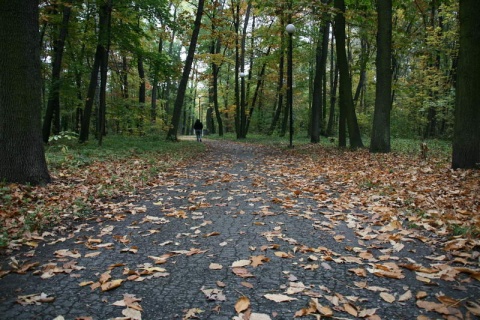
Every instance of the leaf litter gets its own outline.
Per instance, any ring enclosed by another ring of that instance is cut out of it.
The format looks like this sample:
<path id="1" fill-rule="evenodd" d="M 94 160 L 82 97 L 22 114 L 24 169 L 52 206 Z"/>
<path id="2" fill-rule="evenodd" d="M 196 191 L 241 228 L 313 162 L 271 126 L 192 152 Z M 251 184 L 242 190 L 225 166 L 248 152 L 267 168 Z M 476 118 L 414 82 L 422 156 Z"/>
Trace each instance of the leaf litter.
<path id="1" fill-rule="evenodd" d="M 289 162 L 282 159 L 266 158 L 264 167 L 256 168 L 282 177 L 281 191 L 269 190 L 271 204 L 279 205 L 288 213 L 311 221 L 315 230 L 327 232 L 337 243 L 344 243 L 348 236 L 337 233 L 337 227 L 344 223 L 359 238 L 359 246 L 345 248 L 351 255 L 336 252 L 324 247 L 310 247 L 298 239 L 289 238 L 280 225 L 261 233 L 267 242 L 283 242 L 289 246 L 290 250 L 279 244 L 258 245 L 262 251 L 273 250 L 273 255 L 252 256 L 232 262 L 231 269 L 234 274 L 242 278 L 256 277 L 253 268 L 261 268 L 277 257 L 291 265 L 290 260 L 303 262 L 298 254 L 308 253 L 308 264 L 298 264 L 306 271 L 333 268 L 327 263 L 359 265 L 348 270 L 360 279 L 370 275 L 399 281 L 405 278 L 404 269 L 414 272 L 418 281 L 432 286 L 437 280 L 468 283 L 469 279 L 480 281 L 478 263 L 480 243 L 475 233 L 452 236 L 452 228 L 478 229 L 480 225 L 478 215 L 478 173 L 473 171 L 451 171 L 435 159 L 427 163 L 405 157 L 399 162 L 398 155 L 378 157 L 365 152 L 358 152 L 354 162 L 348 152 L 311 150 L 310 154 L 322 151 L 322 166 L 307 156 L 302 158 L 300 175 L 298 162 Z M 293 281 L 286 292 L 291 295 L 313 295 L 307 307 L 296 312 L 295 318 L 313 314 L 330 317 L 336 312 L 343 312 L 355 317 L 375 319 L 377 309 L 360 307 L 361 297 L 345 297 L 338 293 L 328 295 L 310 290 L 310 286 Z M 188 198 L 191 205 L 183 209 L 168 209 L 164 199 L 154 202 L 164 213 L 164 217 L 146 216 L 141 223 L 166 224 L 169 219 L 202 219 L 203 215 L 198 209 L 211 207 L 204 192 L 192 192 Z M 479 315 L 479 301 L 469 300 L 462 301 L 442 296 L 435 302 L 426 300 L 429 295 L 416 292 L 416 304 L 418 308 L 445 316 L 462 317 L 459 307 L 463 306 L 470 314 Z M 416 241 L 443 248 L 445 254 L 426 256 L 433 263 L 424 265 L 418 262 L 399 263 L 395 255 L 405 250 L 408 244 Z M 165 269 L 155 269 L 146 264 L 143 269 L 125 271 L 132 278 L 111 280 L 110 272 L 103 273 L 98 281 L 88 285 L 107 291 L 115 289 L 125 281 L 142 279 L 147 275 L 160 274 L 168 277 Z M 360 290 L 378 291 L 381 299 L 390 304 L 401 303 L 414 298 L 410 289 L 395 293 L 385 288 L 369 285 L 365 282 L 355 282 Z M 147 212 L 145 208 L 122 203 L 118 205 L 98 205 L 107 218 L 113 221 L 123 220 L 125 210 L 134 215 Z M 115 249 L 114 245 L 100 239 L 113 234 L 114 226 L 104 226 L 96 238 L 90 239 L 84 243 L 90 250 Z M 161 256 L 150 256 L 154 264 L 165 264 L 170 258 L 180 255 L 191 256 L 209 251 L 193 247 L 188 250 L 172 250 Z M 49 234 L 25 233 L 24 244 L 36 248 Z M 53 264 L 44 268 L 43 275 L 47 278 L 57 273 L 74 271 L 83 267 L 59 268 Z M 209 238 L 222 235 L 216 231 L 202 233 L 195 231 L 212 223 L 205 222 L 201 225 L 193 228 L 194 234 L 185 234 L 180 236 Z M 12 263 L 12 271 L 0 271 L 0 277 L 12 272 L 25 273 L 38 265 Z M 298 299 L 287 295 L 267 293 L 263 297 L 274 302 L 287 303 Z M 226 301 L 221 289 L 201 289 L 209 300 Z M 81 254 L 75 250 L 63 249 L 56 251 L 57 258 L 81 259 Z M 278 214 L 270 205 L 261 205 L 256 213 L 264 218 Z M 305 210 L 297 204 L 299 199 L 311 199 L 317 202 L 317 208 Z M 248 194 L 249 190 L 232 190 L 228 202 L 232 203 L 240 196 Z M 186 311 L 184 318 L 194 318 L 203 311 L 195 308 Z M 123 315 L 134 319 L 140 310 L 128 307 Z M 268 204 L 260 197 L 253 197 L 247 200 L 254 207 L 258 204 Z M 120 252 L 136 254 L 139 248 L 135 246 L 125 246 Z M 241 177 L 230 175 L 220 178 L 224 182 L 231 182 Z M 19 297 L 19 301 L 35 301 L 37 295 Z M 126 245 L 131 241 L 125 236 L 117 236 L 117 241 Z M 42 294 L 36 303 L 50 302 L 48 297 Z M 320 305 L 318 298 L 322 298 L 330 305 Z M 220 270 L 219 264 L 213 264 L 212 270 Z M 366 170 L 360 170 L 356 164 L 360 162 Z M 265 226 L 263 222 L 253 224 L 259 228 Z M 258 178 L 256 185 L 267 185 Z M 18 244 L 14 242 L 10 248 L 14 250 Z M 353 207 L 361 214 L 352 214 Z M 160 232 L 155 229 L 146 236 Z M 176 241 L 167 241 L 163 245 L 172 244 Z M 375 254 L 379 249 L 383 255 Z M 334 192 L 337 197 L 329 197 Z"/>

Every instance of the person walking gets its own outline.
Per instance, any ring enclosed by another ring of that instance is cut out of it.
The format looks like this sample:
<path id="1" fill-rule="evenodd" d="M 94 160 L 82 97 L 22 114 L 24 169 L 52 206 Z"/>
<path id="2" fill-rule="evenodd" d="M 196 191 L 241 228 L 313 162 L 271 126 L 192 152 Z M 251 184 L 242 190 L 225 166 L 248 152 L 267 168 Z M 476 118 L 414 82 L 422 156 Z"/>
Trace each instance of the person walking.
<path id="1" fill-rule="evenodd" d="M 197 139 L 197 142 L 201 142 L 202 140 L 202 136 L 203 124 L 198 118 L 194 124 L 194 128 Z"/>

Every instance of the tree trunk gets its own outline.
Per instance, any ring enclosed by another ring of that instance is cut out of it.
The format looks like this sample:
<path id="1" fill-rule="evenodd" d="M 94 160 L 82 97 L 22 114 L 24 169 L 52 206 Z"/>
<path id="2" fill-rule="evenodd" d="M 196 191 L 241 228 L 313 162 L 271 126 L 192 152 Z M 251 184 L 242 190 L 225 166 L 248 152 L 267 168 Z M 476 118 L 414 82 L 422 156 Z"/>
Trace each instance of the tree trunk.
<path id="1" fill-rule="evenodd" d="M 103 20 L 103 24 L 99 27 L 105 29 L 99 34 L 103 37 L 101 39 L 102 49 L 101 54 L 100 73 L 101 77 L 100 90 L 99 108 L 98 123 L 98 128 L 97 132 L 98 136 L 98 142 L 100 146 L 102 145 L 103 137 L 106 133 L 106 93 L 108 70 L 108 61 L 110 42 L 110 28 L 111 24 L 112 0 L 106 0 L 106 2 L 102 5 L 100 22 Z"/>
<path id="2" fill-rule="evenodd" d="M 245 92 L 245 76 L 243 76 L 241 80 L 240 97 L 240 105 L 238 119 L 239 126 L 237 136 L 238 139 L 242 139 L 246 138 L 246 108 L 245 103 L 246 105 Z M 239 58 L 240 70 L 244 74 L 246 43 L 246 36 L 250 13 L 252 5 L 249 0 L 247 7 L 245 15 L 243 28 L 241 37 L 240 60 Z"/>
<path id="3" fill-rule="evenodd" d="M 250 126 L 251 120 L 258 95 L 259 95 L 260 88 L 262 87 L 266 70 L 266 63 L 264 63 L 261 70 L 260 74 L 259 74 L 255 90 L 250 107 L 249 113 L 248 114 L 245 132 L 246 132 L 247 135 Z M 271 47 L 269 47 L 265 56 L 268 56 L 270 53 Z"/>
<path id="4" fill-rule="evenodd" d="M 200 33 L 201 22 L 205 0 L 199 0 L 198 5 L 194 27 L 188 51 L 186 59 L 185 64 L 177 93 L 177 96 L 175 101 L 172 119 L 169 130 L 167 136 L 167 140 L 177 141 L 178 140 L 177 136 L 184 100 L 185 95 L 190 73 L 192 67 L 199 31 Z"/>
<path id="5" fill-rule="evenodd" d="M 460 47 L 457 72 L 458 76 L 457 81 L 455 111 L 455 118 L 452 161 L 452 168 L 480 168 L 480 96 L 479 92 L 480 76 L 480 35 L 480 21 L 479 17 L 480 13 L 480 1 L 476 0 L 460 0 L 460 8 L 459 12 L 460 26 Z"/>
<path id="6" fill-rule="evenodd" d="M 338 65 L 335 64 L 334 53 L 334 46 L 335 48 L 334 42 L 335 42 L 334 38 L 334 34 L 332 33 L 331 47 L 330 64 L 330 104 L 330 108 L 328 121 L 326 133 L 326 136 L 334 136 L 335 113 L 335 109 L 337 97 L 338 78 L 339 74 L 338 69 Z"/>
<path id="7" fill-rule="evenodd" d="M 143 57 L 141 53 L 139 53 L 138 56 L 137 67 L 140 80 L 139 89 L 139 94 L 138 98 L 140 113 L 140 117 L 139 121 L 137 125 L 139 132 L 140 136 L 143 132 L 144 128 L 144 116 L 146 97 L 146 83 L 144 66 L 143 61 Z"/>
<path id="8" fill-rule="evenodd" d="M 337 61 L 339 68 L 340 77 L 339 90 L 340 120 L 340 126 L 342 126 L 342 113 L 345 117 L 347 128 L 350 142 L 350 147 L 354 149 L 363 147 L 361 136 L 353 103 L 352 90 L 352 83 L 350 75 L 345 45 L 346 40 L 345 29 L 345 19 L 344 15 L 345 11 L 345 4 L 344 0 L 335 0 L 334 3 L 335 8 L 339 11 L 335 17 L 335 32 L 337 55 Z"/>
<path id="9" fill-rule="evenodd" d="M 271 125 L 267 135 L 272 135 L 277 125 L 284 103 L 283 87 L 284 81 L 284 53 L 285 41 L 284 32 L 281 32 L 280 35 L 280 50 L 279 48 L 280 54 L 279 61 L 278 76 L 276 100 L 274 103 L 274 112 Z M 280 23 L 283 27 L 284 24 L 283 15 L 282 14 Z"/>
<path id="10" fill-rule="evenodd" d="M 219 108 L 218 95 L 218 78 L 220 70 L 219 64 L 213 58 L 212 67 L 212 99 L 213 105 L 218 126 L 218 132 L 219 136 L 223 136 L 223 123 L 220 112 Z M 221 46 L 221 41 L 219 36 L 217 39 L 212 39 L 210 51 L 212 55 L 216 55 L 220 54 Z M 212 36 L 216 37 L 216 27 L 215 22 L 217 12 L 216 8 L 212 19 L 211 26 L 212 32 Z M 220 10 L 223 11 L 223 7 L 224 3 L 222 3 Z M 219 2 L 215 1 L 215 9 Z"/>
<path id="11" fill-rule="evenodd" d="M 322 130 L 323 108 L 323 91 L 322 93 L 323 76 L 325 73 L 328 49 L 329 24 L 328 21 L 322 21 L 320 32 L 321 37 L 318 41 L 316 53 L 316 62 L 312 102 L 311 125 L 311 142 L 316 143 L 320 142 L 320 134 Z"/>
<path id="12" fill-rule="evenodd" d="M 70 19 L 71 7 L 69 3 L 65 3 L 63 10 L 63 19 L 59 31 L 58 38 L 54 40 L 53 47 L 54 54 L 52 60 L 52 69 L 51 82 L 48 101 L 43 124 L 42 133 L 44 143 L 48 143 L 52 128 L 52 121 L 55 119 L 53 127 L 53 133 L 57 135 L 60 131 L 60 82 L 62 61 L 66 36 L 67 36 L 69 19 Z"/>
<path id="13" fill-rule="evenodd" d="M 0 49 L 0 165 L 0 181 L 20 183 L 41 184 L 47 183 L 51 181 L 46 164 L 41 133 L 41 80 L 38 1 L 14 1 L 0 0 L 0 38 L 2 42 Z"/>
<path id="14" fill-rule="evenodd" d="M 392 55 L 391 51 L 392 41 L 392 0 L 383 0 L 377 2 L 377 13 L 378 17 L 377 40 L 376 75 L 376 90 L 375 107 L 371 140 L 370 147 L 370 152 L 381 152 L 386 153 L 390 152 L 390 113 L 392 106 Z"/>
<path id="15" fill-rule="evenodd" d="M 97 84 L 98 84 L 98 74 L 101 67 L 103 64 L 105 66 L 103 59 L 107 56 L 108 58 L 108 53 L 105 55 L 107 49 L 109 23 L 111 11 L 111 7 L 110 0 L 109 0 L 99 8 L 99 31 L 98 42 L 95 54 L 94 61 L 90 77 L 90 83 L 88 89 L 80 133 L 79 142 L 84 142 L 88 140 L 90 127 L 90 122 Z M 98 134 L 101 135 L 102 130 L 100 126 L 102 121 L 100 118 L 99 121 Z"/>

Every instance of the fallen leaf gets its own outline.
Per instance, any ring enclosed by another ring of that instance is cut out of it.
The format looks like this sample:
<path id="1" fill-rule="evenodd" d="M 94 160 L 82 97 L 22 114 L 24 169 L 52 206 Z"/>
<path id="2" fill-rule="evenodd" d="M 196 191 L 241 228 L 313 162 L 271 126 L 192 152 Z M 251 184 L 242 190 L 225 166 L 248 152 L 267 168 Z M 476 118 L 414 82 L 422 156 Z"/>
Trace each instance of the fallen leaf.
<path id="1" fill-rule="evenodd" d="M 248 282 L 241 282 L 241 285 L 248 288 L 254 288 L 253 284 L 252 284 Z"/>
<path id="2" fill-rule="evenodd" d="M 243 267 L 247 266 L 251 264 L 251 261 L 249 260 L 239 260 L 234 262 L 233 262 L 231 266 L 232 268 Z"/>
<path id="3" fill-rule="evenodd" d="M 202 236 L 204 237 L 206 238 L 207 237 L 217 236 L 221 234 L 218 232 L 212 232 L 204 235 Z"/>
<path id="4" fill-rule="evenodd" d="M 42 294 L 34 294 L 22 296 L 18 296 L 16 302 L 22 305 L 30 305 L 34 304 L 39 305 L 43 303 L 49 303 L 54 301 L 56 297 L 51 297 L 44 293 L 40 293 Z"/>
<path id="5" fill-rule="evenodd" d="M 275 254 L 275 256 L 282 258 L 292 258 L 293 256 L 287 253 L 281 251 L 277 251 L 273 254 Z"/>
<path id="6" fill-rule="evenodd" d="M 220 301 L 226 301 L 226 298 L 222 290 L 214 288 L 215 289 L 204 289 L 202 286 L 201 290 L 205 295 L 207 299 L 207 300 Z"/>
<path id="7" fill-rule="evenodd" d="M 238 268 L 232 268 L 232 272 L 238 276 L 242 277 L 243 278 L 254 277 L 254 275 L 249 272 L 246 268 L 240 268 L 236 267 Z"/>
<path id="8" fill-rule="evenodd" d="M 356 274 L 356 275 L 361 277 L 365 277 L 367 276 L 366 271 L 365 269 L 361 268 L 355 268 L 347 270 Z"/>
<path id="9" fill-rule="evenodd" d="M 357 309 L 352 305 L 348 303 L 346 304 L 344 304 L 343 307 L 346 312 L 355 317 L 357 317 L 358 313 Z"/>
<path id="10" fill-rule="evenodd" d="M 258 266 L 263 264 L 263 262 L 267 262 L 271 260 L 263 255 L 258 255 L 260 256 L 251 256 L 251 265 L 254 267 L 258 267 Z"/>
<path id="11" fill-rule="evenodd" d="M 465 304 L 465 306 L 472 314 L 476 316 L 480 316 L 480 304 L 477 303 L 472 301 L 467 301 Z"/>
<path id="12" fill-rule="evenodd" d="M 197 315 L 204 312 L 204 311 L 198 308 L 191 308 L 193 309 L 188 309 L 182 319 L 185 320 L 194 318 L 198 318 Z"/>
<path id="13" fill-rule="evenodd" d="M 280 294 L 265 294 L 264 297 L 270 300 L 277 302 L 286 302 L 290 301 L 297 300 L 296 298 L 290 297 L 286 295 Z"/>
<path id="14" fill-rule="evenodd" d="M 235 304 L 235 309 L 237 313 L 239 313 L 248 309 L 250 305 L 250 301 L 248 297 L 243 296 L 239 298 Z"/>
<path id="15" fill-rule="evenodd" d="M 212 270 L 220 270 L 224 267 L 220 264 L 216 263 L 212 263 L 209 265 L 209 269 Z"/>
<path id="16" fill-rule="evenodd" d="M 386 292 L 381 292 L 380 295 L 381 298 L 385 301 L 389 303 L 393 303 L 395 301 L 395 297 L 393 295 Z"/>
<path id="17" fill-rule="evenodd" d="M 400 302 L 404 302 L 412 298 L 413 296 L 411 291 L 409 290 L 408 290 L 398 298 L 399 303 Z"/>
<path id="18" fill-rule="evenodd" d="M 120 279 L 116 279 L 116 280 L 109 281 L 102 284 L 101 286 L 101 290 L 105 292 L 105 291 L 109 291 L 114 289 L 120 286 L 124 280 Z"/>

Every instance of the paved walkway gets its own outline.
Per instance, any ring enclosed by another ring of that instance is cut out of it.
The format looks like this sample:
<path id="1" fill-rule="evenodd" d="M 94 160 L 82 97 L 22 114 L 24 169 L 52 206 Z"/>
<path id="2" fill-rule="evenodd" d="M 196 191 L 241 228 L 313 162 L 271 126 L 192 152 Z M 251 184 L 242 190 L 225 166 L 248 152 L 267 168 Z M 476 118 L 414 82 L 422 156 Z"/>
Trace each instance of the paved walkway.
<path id="1" fill-rule="evenodd" d="M 336 319 L 372 318 L 391 319 L 415 319 L 421 315 L 428 315 L 431 319 L 440 318 L 440 314 L 417 307 L 415 296 L 425 291 L 427 301 L 434 301 L 437 293 L 460 299 L 478 299 L 480 290 L 478 282 L 457 283 L 436 279 L 429 282 L 418 280 L 418 274 L 405 268 L 397 269 L 398 264 L 404 263 L 429 265 L 425 257 L 436 251 L 414 237 L 402 242 L 403 248 L 394 248 L 391 240 L 373 236 L 380 227 L 360 225 L 367 214 L 363 212 L 338 213 L 329 208 L 328 198 L 334 196 L 320 178 L 309 183 L 317 186 L 322 194 L 300 192 L 306 168 L 298 158 L 291 158 L 280 151 L 229 142 L 206 141 L 210 151 L 184 169 L 165 173 L 165 183 L 132 203 L 124 202 L 124 210 L 112 205 L 112 209 L 85 222 L 74 224 L 63 232 L 45 238 L 35 250 L 15 252 L 14 261 L 9 257 L 3 262 L 1 270 L 7 270 L 11 262 L 26 270 L 21 274 L 11 272 L 0 278 L 0 319 L 110 319 L 122 317 L 136 319 L 241 319 L 235 309 L 242 310 L 250 302 L 250 319 L 290 319 L 297 315 L 313 312 L 317 314 L 332 312 Z"/>

